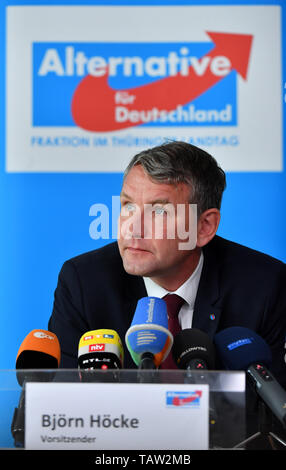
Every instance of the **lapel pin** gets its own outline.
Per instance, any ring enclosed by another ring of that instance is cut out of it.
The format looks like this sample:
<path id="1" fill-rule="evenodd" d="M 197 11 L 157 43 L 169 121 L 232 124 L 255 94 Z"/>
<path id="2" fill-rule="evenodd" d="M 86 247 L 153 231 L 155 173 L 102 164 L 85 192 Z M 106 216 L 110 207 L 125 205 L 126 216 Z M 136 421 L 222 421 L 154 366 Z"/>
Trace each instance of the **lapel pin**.
<path id="1" fill-rule="evenodd" d="M 211 320 L 215 320 L 215 314 L 210 314 L 210 318 Z"/>

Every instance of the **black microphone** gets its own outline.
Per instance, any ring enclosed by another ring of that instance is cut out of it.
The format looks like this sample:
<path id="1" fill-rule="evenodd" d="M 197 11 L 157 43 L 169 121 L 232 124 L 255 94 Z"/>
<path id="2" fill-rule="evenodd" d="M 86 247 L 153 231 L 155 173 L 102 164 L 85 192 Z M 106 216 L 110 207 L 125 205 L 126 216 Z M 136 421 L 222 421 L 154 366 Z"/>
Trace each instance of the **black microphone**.
<path id="1" fill-rule="evenodd" d="M 53 378 L 55 373 L 51 370 L 59 367 L 61 353 L 58 339 L 54 333 L 44 330 L 38 330 L 33 330 L 26 336 L 19 349 L 16 360 L 16 374 L 18 382 L 22 389 L 18 406 L 14 411 L 11 427 L 11 431 L 14 441 L 16 447 L 23 447 L 24 443 L 25 411 L 25 383 L 28 381 L 46 381 L 48 376 L 49 381 Z M 44 374 L 38 369 L 52 369 Z"/>
<path id="2" fill-rule="evenodd" d="M 215 336 L 214 340 L 217 352 L 222 362 L 223 366 L 230 370 L 245 370 L 248 378 L 254 386 L 255 390 L 258 395 L 282 424 L 285 428 L 286 424 L 286 392 L 268 369 L 272 361 L 272 356 L 270 348 L 263 338 L 252 330 L 242 327 L 230 327 L 220 332 Z"/>
<path id="3" fill-rule="evenodd" d="M 179 334 L 177 334 L 174 340 L 172 351 L 173 357 L 175 362 L 179 368 L 189 370 L 201 370 L 214 369 L 215 365 L 215 349 L 212 342 L 206 333 L 198 329 L 191 328 L 181 330 Z"/>
<path id="4" fill-rule="evenodd" d="M 206 376 L 205 371 L 215 369 L 215 348 L 213 343 L 206 333 L 198 329 L 191 328 L 181 330 L 175 337 L 172 350 L 173 358 L 178 367 L 187 371 L 187 375 L 185 382 L 189 383 L 190 380 L 200 383 L 209 384 L 209 377 Z M 215 399 L 210 392 L 209 397 L 209 408 L 210 438 L 210 442 L 216 439 L 216 430 L 218 419 L 216 410 Z M 200 370 L 202 374 L 197 374 Z M 195 374 L 191 373 L 195 370 Z"/>

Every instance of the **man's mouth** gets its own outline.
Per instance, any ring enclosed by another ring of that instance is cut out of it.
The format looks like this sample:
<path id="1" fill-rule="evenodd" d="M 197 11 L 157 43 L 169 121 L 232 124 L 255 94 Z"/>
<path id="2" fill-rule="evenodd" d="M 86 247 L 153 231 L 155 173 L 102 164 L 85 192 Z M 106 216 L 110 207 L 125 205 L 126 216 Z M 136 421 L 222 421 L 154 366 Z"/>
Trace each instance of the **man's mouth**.
<path id="1" fill-rule="evenodd" d="M 128 250 L 133 253 L 139 253 L 150 252 L 150 250 L 145 249 L 142 247 L 127 246 L 125 249 Z"/>

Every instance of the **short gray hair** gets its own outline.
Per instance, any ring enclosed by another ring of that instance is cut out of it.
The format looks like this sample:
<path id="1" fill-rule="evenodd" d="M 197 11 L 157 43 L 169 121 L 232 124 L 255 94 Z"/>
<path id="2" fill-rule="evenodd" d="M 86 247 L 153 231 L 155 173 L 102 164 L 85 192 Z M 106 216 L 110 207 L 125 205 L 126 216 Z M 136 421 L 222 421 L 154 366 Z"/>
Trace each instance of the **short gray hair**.
<path id="1" fill-rule="evenodd" d="M 179 141 L 174 141 L 155 147 L 143 151 L 134 156 L 127 167 L 124 173 L 124 179 L 133 167 L 140 164 L 148 175 L 155 181 L 175 185 L 179 183 L 184 183 L 190 186 L 190 203 L 197 204 L 198 214 L 200 214 L 208 209 L 213 208 L 220 209 L 223 192 L 226 186 L 226 178 L 224 172 L 213 157 L 205 151 L 191 144 Z"/>

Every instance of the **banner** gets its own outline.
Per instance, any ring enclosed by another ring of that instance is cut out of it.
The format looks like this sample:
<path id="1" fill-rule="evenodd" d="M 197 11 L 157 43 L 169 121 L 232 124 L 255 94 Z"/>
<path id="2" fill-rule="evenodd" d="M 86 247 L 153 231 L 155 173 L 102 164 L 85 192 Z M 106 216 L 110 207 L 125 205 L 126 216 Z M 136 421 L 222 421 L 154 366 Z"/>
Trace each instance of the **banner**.
<path id="1" fill-rule="evenodd" d="M 281 41 L 281 13 L 278 5 L 262 6 L 255 5 L 187 6 L 67 6 L 7 6 L 7 129 L 6 168 L 8 172 L 123 172 L 131 154 L 170 140 L 184 140 L 211 152 L 226 171 L 282 171 Z"/>

